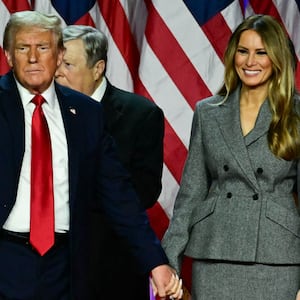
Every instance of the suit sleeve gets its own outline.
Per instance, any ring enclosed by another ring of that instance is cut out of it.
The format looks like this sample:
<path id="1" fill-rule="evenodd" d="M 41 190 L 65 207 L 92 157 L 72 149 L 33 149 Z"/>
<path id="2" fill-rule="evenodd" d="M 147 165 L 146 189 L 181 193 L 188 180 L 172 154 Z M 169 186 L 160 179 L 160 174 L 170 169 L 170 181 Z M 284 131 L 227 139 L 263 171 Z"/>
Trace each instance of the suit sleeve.
<path id="1" fill-rule="evenodd" d="M 100 199 L 102 208 L 108 221 L 117 234 L 128 244 L 134 257 L 138 263 L 139 267 L 142 272 L 149 272 L 155 267 L 162 264 L 169 263 L 159 241 L 151 228 L 145 211 L 141 206 L 136 193 L 131 183 L 129 174 L 122 166 L 117 158 L 114 143 L 111 137 L 103 132 L 102 141 L 102 146 L 100 172 L 98 175 L 98 189 L 97 194 Z"/>
<path id="2" fill-rule="evenodd" d="M 170 265 L 180 272 L 184 252 L 189 241 L 189 235 L 193 224 L 194 214 L 197 210 L 197 206 L 200 201 L 204 200 L 208 192 L 211 181 L 210 175 L 206 168 L 205 157 L 202 136 L 202 125 L 200 108 L 203 103 L 199 102 L 194 113 L 188 156 L 184 168 L 180 187 L 175 202 L 174 209 L 170 224 L 162 240 L 162 244 L 170 262 Z"/>

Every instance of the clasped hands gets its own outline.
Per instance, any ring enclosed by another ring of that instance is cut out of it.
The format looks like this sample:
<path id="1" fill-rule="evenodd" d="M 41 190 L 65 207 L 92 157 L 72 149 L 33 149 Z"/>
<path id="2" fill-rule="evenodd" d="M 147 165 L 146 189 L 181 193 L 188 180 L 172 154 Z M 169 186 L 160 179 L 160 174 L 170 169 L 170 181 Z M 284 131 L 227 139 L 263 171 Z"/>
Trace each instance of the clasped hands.
<path id="1" fill-rule="evenodd" d="M 177 300 L 182 299 L 183 294 L 182 283 L 182 279 L 179 278 L 174 269 L 167 265 L 160 265 L 153 269 L 151 273 L 152 274 L 151 281 L 153 291 L 154 295 L 160 297 L 161 300 L 171 299 L 172 300 Z"/>

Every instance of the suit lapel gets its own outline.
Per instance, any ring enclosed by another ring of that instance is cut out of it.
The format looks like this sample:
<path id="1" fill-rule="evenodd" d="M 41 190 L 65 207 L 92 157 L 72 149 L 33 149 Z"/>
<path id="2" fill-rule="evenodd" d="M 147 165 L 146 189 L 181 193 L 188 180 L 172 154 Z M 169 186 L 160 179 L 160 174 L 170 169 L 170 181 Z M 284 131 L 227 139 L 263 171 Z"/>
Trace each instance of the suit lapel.
<path id="1" fill-rule="evenodd" d="M 255 188 L 258 188 L 258 184 L 248 155 L 247 146 L 248 145 L 256 140 L 263 135 L 268 130 L 270 113 L 268 109 L 267 101 L 266 100 L 260 112 L 255 129 L 246 137 L 243 136 L 240 123 L 239 96 L 240 96 L 238 88 L 232 95 L 230 95 L 226 102 L 217 109 L 214 116 L 223 135 L 224 139 L 234 158 L 237 162 L 244 173 L 245 177 L 250 181 Z"/>
<path id="2" fill-rule="evenodd" d="M 123 105 L 118 100 L 115 96 L 114 89 L 114 88 L 107 80 L 107 87 L 105 93 L 101 102 L 102 105 L 105 113 L 105 117 L 107 116 L 109 117 L 105 120 L 106 128 L 107 126 L 109 132 L 111 132 L 115 125 L 118 121 L 120 117 L 122 117 L 124 113 L 123 110 Z"/>
<path id="3" fill-rule="evenodd" d="M 24 111 L 22 103 L 12 72 L 7 75 L 2 77 L 0 81 L 0 87 L 1 91 L 0 100 L 0 111 L 11 133 L 10 138 L 12 143 L 10 148 L 8 145 L 9 150 L 13 151 L 15 166 L 19 170 L 21 165 L 24 153 L 25 147 L 25 134 Z M 4 142 L 9 143 L 9 139 Z"/>
<path id="4" fill-rule="evenodd" d="M 69 185 L 70 203 L 72 208 L 72 199 L 76 198 L 75 196 L 76 188 L 78 181 L 78 172 L 79 152 L 81 148 L 80 142 L 81 140 L 80 138 L 82 130 L 79 119 L 80 119 L 80 110 L 72 101 L 72 97 L 65 94 L 63 94 L 61 90 L 57 88 L 57 84 L 55 84 L 56 88 L 56 92 L 61 111 L 62 117 L 64 124 L 67 142 L 68 152 L 69 179 Z"/>
<path id="5" fill-rule="evenodd" d="M 266 100 L 262 105 L 259 112 L 254 129 L 245 137 L 245 143 L 247 146 L 254 142 L 268 131 L 272 116 L 269 106 L 269 102 Z"/>

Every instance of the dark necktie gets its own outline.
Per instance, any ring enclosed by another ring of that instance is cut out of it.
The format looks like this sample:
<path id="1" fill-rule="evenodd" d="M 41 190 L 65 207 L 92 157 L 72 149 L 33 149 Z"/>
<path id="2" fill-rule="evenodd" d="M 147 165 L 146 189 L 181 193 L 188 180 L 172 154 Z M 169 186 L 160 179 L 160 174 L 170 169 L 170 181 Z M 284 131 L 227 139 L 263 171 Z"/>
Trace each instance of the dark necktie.
<path id="1" fill-rule="evenodd" d="M 42 256 L 54 245 L 54 207 L 53 184 L 52 156 L 50 135 L 46 119 L 41 106 L 45 100 L 41 95 L 37 95 L 31 100 L 36 106 L 32 118 L 32 142 L 31 149 L 32 153 L 31 160 L 31 195 L 30 218 L 30 243 Z"/>

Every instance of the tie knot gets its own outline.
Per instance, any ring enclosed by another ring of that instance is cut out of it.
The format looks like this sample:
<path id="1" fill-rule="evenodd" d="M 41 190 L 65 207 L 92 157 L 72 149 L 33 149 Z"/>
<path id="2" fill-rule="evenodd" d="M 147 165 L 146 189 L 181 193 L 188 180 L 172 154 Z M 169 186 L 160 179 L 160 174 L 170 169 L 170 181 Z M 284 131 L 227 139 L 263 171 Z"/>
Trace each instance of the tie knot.
<path id="1" fill-rule="evenodd" d="M 40 106 L 45 102 L 45 100 L 42 95 L 38 94 L 39 95 L 35 95 L 33 99 L 31 100 L 35 105 Z"/>

